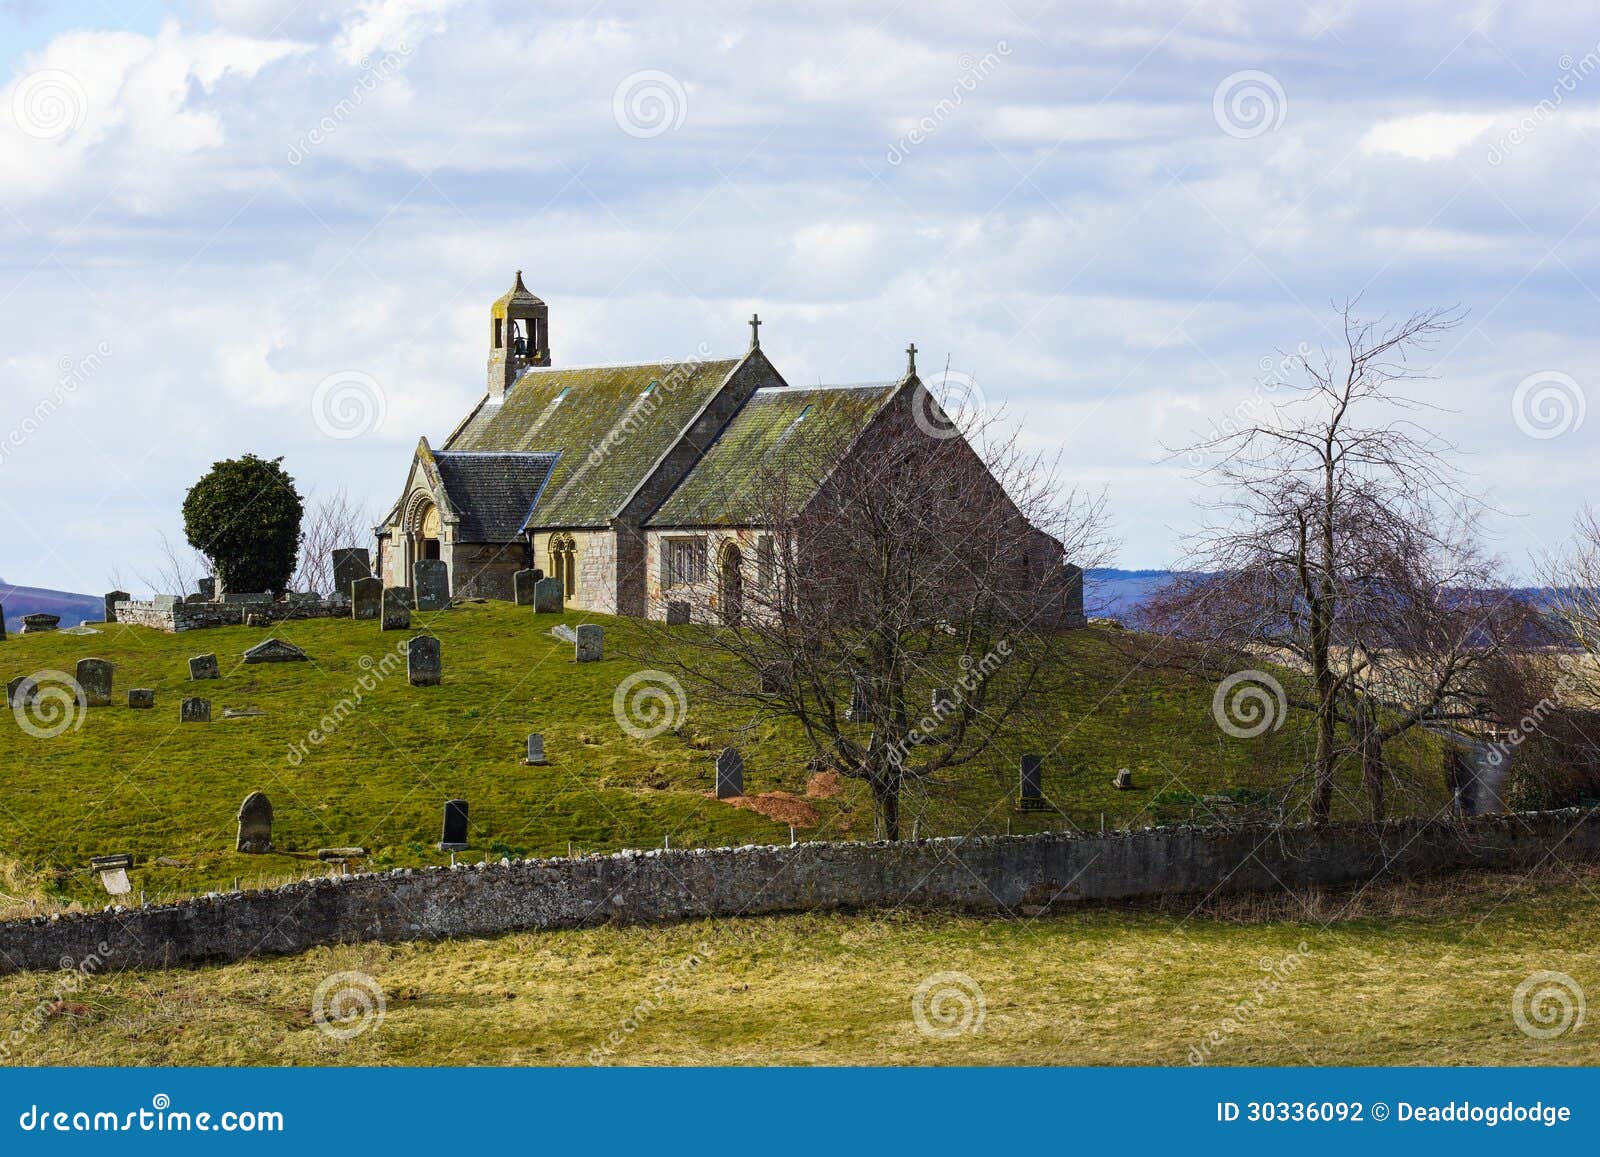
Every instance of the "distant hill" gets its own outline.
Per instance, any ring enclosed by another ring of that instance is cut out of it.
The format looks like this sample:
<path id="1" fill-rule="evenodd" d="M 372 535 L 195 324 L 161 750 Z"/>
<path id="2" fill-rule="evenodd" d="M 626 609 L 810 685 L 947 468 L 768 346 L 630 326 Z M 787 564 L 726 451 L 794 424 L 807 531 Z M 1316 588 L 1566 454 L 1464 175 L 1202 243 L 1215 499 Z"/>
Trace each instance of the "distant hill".
<path id="1" fill-rule="evenodd" d="M 25 586 L 11 586 L 0 579 L 0 603 L 3 607 L 6 629 L 11 632 L 20 631 L 22 616 L 37 613 L 55 614 L 61 617 L 61 627 L 72 627 L 87 621 L 98 621 L 104 617 L 104 599 L 100 597 Z"/>
<path id="2" fill-rule="evenodd" d="M 1172 578 L 1175 572 L 1167 570 L 1125 570 L 1110 568 L 1098 568 L 1085 571 L 1085 612 L 1092 616 L 1121 618 L 1138 609 L 1157 588 Z"/>

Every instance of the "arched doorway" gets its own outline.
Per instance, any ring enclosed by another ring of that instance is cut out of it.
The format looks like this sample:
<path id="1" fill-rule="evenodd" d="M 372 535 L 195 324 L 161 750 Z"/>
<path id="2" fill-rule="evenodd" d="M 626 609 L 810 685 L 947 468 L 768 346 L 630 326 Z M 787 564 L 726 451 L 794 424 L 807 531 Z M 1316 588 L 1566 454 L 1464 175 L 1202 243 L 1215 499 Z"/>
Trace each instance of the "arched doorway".
<path id="1" fill-rule="evenodd" d="M 742 553 L 735 543 L 729 542 L 723 548 L 720 561 L 719 598 L 722 620 L 726 625 L 737 626 L 741 623 L 743 598 Z"/>
<path id="2" fill-rule="evenodd" d="M 399 585 L 407 585 L 411 582 L 412 564 L 420 560 L 436 560 L 442 558 L 441 541 L 441 518 L 437 507 L 430 497 L 424 493 L 417 493 L 413 498 L 408 508 L 405 522 L 406 532 L 404 571 L 398 578 Z"/>

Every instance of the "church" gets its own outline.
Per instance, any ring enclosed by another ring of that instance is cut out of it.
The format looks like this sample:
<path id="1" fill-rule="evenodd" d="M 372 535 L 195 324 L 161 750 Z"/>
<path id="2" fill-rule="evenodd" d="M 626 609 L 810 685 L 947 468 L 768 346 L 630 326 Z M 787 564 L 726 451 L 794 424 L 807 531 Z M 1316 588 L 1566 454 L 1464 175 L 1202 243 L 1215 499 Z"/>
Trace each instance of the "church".
<path id="1" fill-rule="evenodd" d="M 512 288 L 490 307 L 487 392 L 437 448 L 420 438 L 400 497 L 377 531 L 377 571 L 386 586 L 410 586 L 413 562 L 429 558 L 447 563 L 452 596 L 512 599 L 515 572 L 530 568 L 561 579 L 568 608 L 662 620 L 676 589 L 711 584 L 710 606 L 734 606 L 745 583 L 769 582 L 773 548 L 760 476 L 780 447 L 828 463 L 844 461 L 874 423 L 920 399 L 914 345 L 899 380 L 867 385 L 792 387 L 761 351 L 758 318 L 752 316 L 749 346 L 741 356 L 564 368 L 552 362 L 548 306 L 525 287 L 519 270 Z M 1038 532 L 1053 567 L 1061 567 L 1072 591 L 1064 625 L 1082 624 L 1081 572 L 1064 560 L 1060 542 Z"/>

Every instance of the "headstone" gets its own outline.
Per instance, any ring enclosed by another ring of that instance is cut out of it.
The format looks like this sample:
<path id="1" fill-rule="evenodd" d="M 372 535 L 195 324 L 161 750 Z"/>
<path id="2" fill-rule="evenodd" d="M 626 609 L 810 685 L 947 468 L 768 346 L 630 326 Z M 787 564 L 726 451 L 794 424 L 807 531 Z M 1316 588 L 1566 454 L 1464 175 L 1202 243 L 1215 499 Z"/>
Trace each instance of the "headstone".
<path id="1" fill-rule="evenodd" d="M 130 689 L 127 694 L 127 706 L 132 709 L 149 709 L 155 706 L 155 689 Z"/>
<path id="2" fill-rule="evenodd" d="M 380 631 L 410 629 L 412 602 L 412 590 L 406 587 L 383 588 L 380 621 Z"/>
<path id="3" fill-rule="evenodd" d="M 76 666 L 75 677 L 83 692 L 85 705 L 92 707 L 111 706 L 114 670 L 114 665 L 108 661 L 97 658 L 87 658 L 79 661 Z"/>
<path id="4" fill-rule="evenodd" d="M 209 576 L 200 578 L 197 582 L 197 593 L 206 601 L 214 601 L 216 594 L 216 578 Z"/>
<path id="5" fill-rule="evenodd" d="M 22 617 L 22 634 L 42 633 L 56 630 L 60 621 L 60 616 L 44 613 L 33 613 Z"/>
<path id="6" fill-rule="evenodd" d="M 576 627 L 575 656 L 578 663 L 601 661 L 603 652 L 603 628 L 596 624 L 581 624 Z"/>
<path id="7" fill-rule="evenodd" d="M 543 576 L 542 571 L 537 569 L 523 569 L 515 572 L 513 576 L 514 603 L 519 606 L 532 606 L 534 602 L 536 584 Z"/>
<path id="8" fill-rule="evenodd" d="M 462 798 L 446 801 L 443 812 L 442 836 L 437 848 L 442 851 L 462 851 L 468 848 L 468 802 Z"/>
<path id="9" fill-rule="evenodd" d="M 185 604 L 200 604 L 208 601 L 205 595 L 198 593 L 193 593 L 186 596 L 184 600 Z"/>
<path id="10" fill-rule="evenodd" d="M 551 628 L 550 634 L 566 643 L 577 644 L 577 632 L 572 627 L 565 624 L 557 624 Z"/>
<path id="11" fill-rule="evenodd" d="M 668 625 L 688 625 L 690 621 L 690 604 L 686 601 L 675 600 L 667 602 L 666 621 Z"/>
<path id="12" fill-rule="evenodd" d="M 198 697 L 189 697 L 183 699 L 180 706 L 180 722 L 210 722 L 212 717 L 210 700 Z"/>
<path id="13" fill-rule="evenodd" d="M 1044 807 L 1044 799 L 1042 789 L 1042 756 L 1035 754 L 1026 754 L 1021 757 L 1020 768 L 1020 802 L 1023 810 L 1037 810 Z"/>
<path id="14" fill-rule="evenodd" d="M 532 766 L 544 766 L 547 762 L 544 752 L 544 736 L 539 733 L 532 733 L 527 736 L 525 765 Z"/>
<path id="15" fill-rule="evenodd" d="M 415 608 L 420 611 L 435 611 L 447 609 L 450 605 L 450 596 L 448 564 L 442 560 L 426 559 L 414 562 L 412 577 L 415 596 Z"/>
<path id="16" fill-rule="evenodd" d="M 108 624 L 117 623 L 115 603 L 128 601 L 131 597 L 128 592 L 119 590 L 106 593 L 104 597 L 104 621 Z"/>
<path id="17" fill-rule="evenodd" d="M 32 682 L 29 676 L 19 676 L 10 680 L 7 686 L 7 704 L 13 708 L 27 705 L 35 699 L 37 690 L 37 684 Z"/>
<path id="18" fill-rule="evenodd" d="M 352 618 L 356 620 L 372 620 L 380 618 L 384 588 L 381 580 L 375 577 L 368 577 L 355 580 L 348 589 L 351 598 Z"/>
<path id="19" fill-rule="evenodd" d="M 728 747 L 721 751 L 716 760 L 715 783 L 715 795 L 718 800 L 739 797 L 744 794 L 743 783 L 744 768 L 741 755 L 736 748 Z"/>
<path id="20" fill-rule="evenodd" d="M 414 686 L 435 686 L 440 683 L 442 667 L 440 639 L 429 635 L 420 635 L 409 640 L 406 646 L 408 682 Z"/>
<path id="21" fill-rule="evenodd" d="M 220 679 L 220 670 L 217 656 L 213 654 L 205 654 L 191 657 L 189 661 L 189 676 L 191 680 Z"/>
<path id="22" fill-rule="evenodd" d="M 333 575 L 333 587 L 335 591 L 349 593 L 352 583 L 371 576 L 370 554 L 366 548 L 337 548 L 331 551 L 331 559 Z"/>
<path id="23" fill-rule="evenodd" d="M 273 808 L 267 796 L 259 790 L 253 792 L 243 801 L 237 814 L 238 826 L 236 849 L 240 854 L 264 854 L 272 851 Z"/>
<path id="24" fill-rule="evenodd" d="M 1113 787 L 1118 790 L 1130 790 L 1134 787 L 1131 770 L 1127 768 L 1123 768 L 1118 770 L 1112 783 Z"/>
<path id="25" fill-rule="evenodd" d="M 102 883 L 107 893 L 113 896 L 127 895 L 133 890 L 126 871 L 133 866 L 133 859 L 130 853 L 91 857 L 91 869 L 99 872 Z"/>
<path id="26" fill-rule="evenodd" d="M 564 591 L 562 579 L 552 577 L 541 579 L 535 583 L 534 613 L 562 613 L 564 609 Z"/>
<path id="27" fill-rule="evenodd" d="M 242 662 L 248 664 L 309 661 L 307 654 L 298 647 L 276 638 L 271 638 L 247 650 L 243 655 Z"/>

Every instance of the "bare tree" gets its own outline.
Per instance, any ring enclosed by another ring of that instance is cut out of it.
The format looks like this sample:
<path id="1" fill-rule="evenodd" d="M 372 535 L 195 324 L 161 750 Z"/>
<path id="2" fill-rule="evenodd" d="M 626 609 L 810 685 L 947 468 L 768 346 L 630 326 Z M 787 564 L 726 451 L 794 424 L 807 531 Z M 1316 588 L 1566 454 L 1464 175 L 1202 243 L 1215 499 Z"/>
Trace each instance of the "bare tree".
<path id="1" fill-rule="evenodd" d="M 900 838 L 903 795 L 948 789 L 965 769 L 983 765 L 1071 675 L 1063 653 L 1063 628 L 1081 622 L 1081 570 L 1107 546 L 1104 497 L 1061 488 L 1051 462 L 1025 451 L 997 418 L 973 419 L 960 432 L 915 378 L 909 378 L 867 426 L 828 429 L 828 413 L 769 453 L 756 475 L 728 483 L 756 496 L 752 529 L 724 533 L 716 556 L 667 577 L 666 598 L 690 602 L 695 620 L 718 626 L 692 632 L 648 628 L 650 662 L 682 676 L 697 696 L 745 710 L 751 723 L 777 715 L 797 722 L 821 765 L 869 785 L 881 835 Z"/>
<path id="2" fill-rule="evenodd" d="M 150 569 L 135 567 L 133 572 L 137 581 L 153 595 L 170 594 L 181 596 L 196 591 L 198 579 L 213 573 L 212 565 L 205 556 L 184 542 L 175 542 L 164 532 L 160 532 L 155 560 Z M 121 587 L 120 579 L 113 574 L 113 586 Z"/>
<path id="3" fill-rule="evenodd" d="M 370 546 L 373 520 L 368 510 L 349 496 L 345 488 L 341 487 L 326 495 L 310 497 L 307 502 L 298 564 L 290 585 L 296 590 L 326 593 L 333 591 L 332 551 L 339 547 Z"/>

